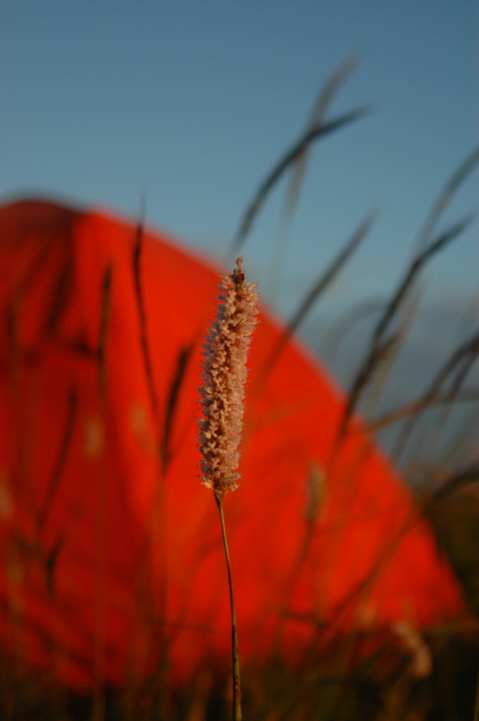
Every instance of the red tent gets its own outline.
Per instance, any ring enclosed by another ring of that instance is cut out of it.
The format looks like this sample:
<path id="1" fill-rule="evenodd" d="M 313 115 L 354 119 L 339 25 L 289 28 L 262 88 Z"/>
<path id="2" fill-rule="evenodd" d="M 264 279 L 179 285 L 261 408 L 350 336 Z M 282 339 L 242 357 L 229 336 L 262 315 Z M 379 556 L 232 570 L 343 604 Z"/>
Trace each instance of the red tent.
<path id="1" fill-rule="evenodd" d="M 82 212 L 42 201 L 12 203 L 0 209 L 1 298 L 0 497 L 2 572 L 0 576 L 1 644 L 19 659 L 45 668 L 69 684 L 84 688 L 100 682 L 120 684 L 167 658 L 174 678 L 182 679 L 204 661 L 230 658 L 229 604 L 217 511 L 211 492 L 200 485 L 197 434 L 199 369 L 202 337 L 214 313 L 219 274 L 177 243 L 157 234 L 139 235 L 135 226 L 100 212 Z M 428 524 L 416 516 L 410 495 L 385 458 L 356 420 L 338 454 L 331 453 L 344 399 L 324 369 L 296 342 L 289 342 L 270 373 L 262 372 L 281 328 L 263 308 L 251 350 L 241 488 L 225 500 L 236 594 L 242 660 L 266 656 L 274 650 L 293 660 L 314 643 L 318 648 L 338 632 L 379 629 L 401 620 L 417 628 L 455 618 L 465 610 L 461 592 L 446 561 L 439 556 Z"/>

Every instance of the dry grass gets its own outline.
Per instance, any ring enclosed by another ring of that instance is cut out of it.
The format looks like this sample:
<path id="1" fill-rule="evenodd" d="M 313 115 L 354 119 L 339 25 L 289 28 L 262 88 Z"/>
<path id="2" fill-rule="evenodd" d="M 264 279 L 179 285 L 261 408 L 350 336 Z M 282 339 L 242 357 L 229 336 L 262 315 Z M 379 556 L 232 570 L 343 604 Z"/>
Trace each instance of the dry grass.
<path id="1" fill-rule="evenodd" d="M 315 628 L 311 628 L 311 647 L 297 667 L 286 667 L 272 652 L 269 660 L 242 668 L 244 717 L 250 721 L 354 721 L 359 718 L 380 721 L 412 720 L 449 721 L 470 721 L 477 716 L 479 649 L 478 627 L 473 623 L 467 628 L 444 627 L 431 629 L 423 636 L 432 655 L 432 674 L 418 679 L 411 670 L 411 652 L 392 633 L 387 648 L 379 646 L 367 661 L 352 663 L 352 649 L 371 638 L 345 637 L 318 653 L 314 645 Z M 181 688 L 170 688 L 163 668 L 133 689 L 100 689 L 92 696 L 80 697 L 57 683 L 55 679 L 5 657 L 0 660 L 0 718 L 5 721 L 121 721 L 214 721 L 230 716 L 232 686 L 228 668 L 199 668 L 195 678 Z M 436 234 L 437 223 L 450 200 L 479 163 L 479 150 L 475 150 L 449 179 L 427 217 L 416 242 L 416 254 L 378 316 L 365 353 L 351 381 L 348 401 L 337 439 L 340 445 L 350 420 L 364 398 L 388 381 L 388 366 L 405 341 L 409 303 L 419 276 L 433 257 L 459 238 L 471 220 L 467 217 Z M 420 501 L 435 526 L 440 543 L 450 558 L 475 613 L 479 614 L 479 498 L 475 484 L 479 477 L 479 457 L 470 454 L 461 467 L 422 468 L 423 487 L 435 489 Z M 398 460 L 425 411 L 438 407 L 442 410 L 435 424 L 445 424 L 444 411 L 462 403 L 478 404 L 479 389 L 466 383 L 479 353 L 478 332 L 456 346 L 419 398 L 367 420 L 371 429 L 376 431 L 395 423 L 403 424 L 395 447 Z M 351 59 L 336 72 L 322 94 L 306 132 L 270 172 L 248 206 L 233 244 L 235 252 L 244 244 L 255 219 L 273 186 L 287 170 L 295 170 L 288 212 L 292 213 L 306 157 L 314 142 L 360 118 L 365 110 L 356 110 L 327 122 L 325 115 L 330 102 L 355 63 Z M 322 273 L 287 326 L 263 371 L 267 376 L 286 343 L 365 236 L 373 220 L 363 221 L 329 268 Z M 191 352 L 191 347 L 180 350 L 176 373 L 171 382 L 166 419 L 161 436 L 155 440 L 162 475 L 166 473 L 171 459 L 171 431 L 177 400 Z M 159 415 L 147 338 L 140 268 L 143 229 L 139 226 L 133 259 L 135 287 L 141 325 L 141 345 L 152 408 Z M 111 268 L 104 277 L 102 319 L 98 358 L 102 389 L 105 383 L 103 351 L 108 315 Z M 76 398 L 71 396 L 69 419 L 65 426 L 65 448 L 74 417 Z M 53 489 L 62 468 L 62 452 L 51 481 Z M 166 659 L 168 640 L 159 638 Z M 164 505 L 157 499 L 158 510 Z M 45 513 L 42 522 L 49 522 Z"/>

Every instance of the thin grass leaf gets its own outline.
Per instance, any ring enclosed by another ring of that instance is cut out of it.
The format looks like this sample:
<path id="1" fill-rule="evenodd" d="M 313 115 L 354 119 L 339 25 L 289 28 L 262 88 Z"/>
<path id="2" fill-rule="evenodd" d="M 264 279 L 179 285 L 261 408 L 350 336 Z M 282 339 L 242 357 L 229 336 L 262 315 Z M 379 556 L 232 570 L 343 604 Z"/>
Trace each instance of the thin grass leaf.
<path id="1" fill-rule="evenodd" d="M 365 360 L 360 367 L 354 379 L 351 391 L 350 390 L 344 412 L 339 427 L 335 447 L 338 448 L 345 434 L 348 424 L 363 391 L 367 386 L 372 375 L 378 366 L 392 349 L 396 343 L 398 335 L 394 334 L 378 343 L 374 344 L 371 348 Z"/>
<path id="2" fill-rule="evenodd" d="M 411 263 L 397 289 L 384 311 L 373 332 L 369 351 L 364 362 L 359 369 L 353 381 L 338 432 L 338 443 L 343 437 L 350 419 L 364 390 L 368 383 L 370 378 L 394 341 L 395 336 L 388 338 L 384 338 L 385 333 L 407 296 L 409 291 L 420 272 L 433 256 L 461 235 L 473 220 L 473 216 L 469 215 L 445 231 L 438 237 Z"/>
<path id="3" fill-rule="evenodd" d="M 433 492 L 424 507 L 426 514 L 431 507 L 443 501 L 454 493 L 464 488 L 473 483 L 479 481 L 479 465 L 473 465 L 461 471 L 455 472 L 446 479 L 442 484 L 440 488 Z"/>
<path id="4" fill-rule="evenodd" d="M 276 252 L 271 262 L 269 275 L 271 291 L 270 296 L 273 303 L 277 299 L 274 290 L 279 293 L 287 251 L 289 244 L 292 224 L 311 148 L 309 145 L 292 163 L 292 172 L 283 209 L 283 218 L 279 235 L 277 241 Z M 314 131 L 322 126 L 328 108 L 342 85 L 359 63 L 359 56 L 355 55 L 346 59 L 335 71 L 327 82 L 316 103 L 305 131 Z"/>
<path id="5" fill-rule="evenodd" d="M 42 338 L 53 334 L 57 327 L 63 314 L 68 306 L 68 301 L 72 287 L 73 271 L 73 256 L 69 253 L 59 273 L 53 286 L 51 296 L 49 300 L 47 315 L 44 328 L 42 332 Z"/>
<path id="6" fill-rule="evenodd" d="M 69 395 L 68 402 L 67 414 L 63 428 L 63 433 L 60 444 L 54 467 L 48 484 L 44 502 L 37 519 L 37 527 L 39 535 L 43 532 L 50 509 L 56 495 L 61 477 L 65 466 L 66 460 L 70 446 L 78 407 L 78 397 L 76 392 L 72 390 Z"/>
<path id="7" fill-rule="evenodd" d="M 417 253 L 420 254 L 427 245 L 440 217 L 460 187 L 479 164 L 479 146 L 473 150 L 473 151 L 451 176 L 445 185 L 442 191 L 433 205 L 418 236 L 417 243 Z"/>
<path id="8" fill-rule="evenodd" d="M 146 311 L 141 279 L 141 263 L 143 248 L 144 227 L 141 219 L 137 225 L 135 241 L 133 252 L 133 271 L 135 292 L 139 317 L 140 341 L 145 373 L 152 412 L 156 422 L 159 420 L 159 405 L 154 381 L 152 364 L 146 330 L 147 324 Z"/>
<path id="9" fill-rule="evenodd" d="M 371 213 L 356 229 L 345 245 L 334 259 L 331 264 L 307 293 L 273 348 L 262 370 L 262 381 L 270 373 L 278 360 L 287 343 L 298 329 L 315 303 L 331 284 L 346 263 L 357 249 L 368 233 L 375 218 L 375 214 Z"/>
<path id="10" fill-rule="evenodd" d="M 479 348 L 477 348 L 475 352 L 469 353 L 462 363 L 462 367 L 458 368 L 456 375 L 451 384 L 450 390 L 447 395 L 448 401 L 446 405 L 439 421 L 439 425 L 443 426 L 446 422 L 452 408 L 456 401 L 461 395 L 462 388 L 479 355 Z"/>
<path id="11" fill-rule="evenodd" d="M 47 586 L 50 596 L 53 596 L 55 591 L 55 572 L 60 552 L 63 548 L 67 537 L 65 533 L 62 533 L 53 544 L 47 555 L 44 563 L 45 567 Z"/>
<path id="12" fill-rule="evenodd" d="M 378 340 L 385 332 L 396 314 L 399 307 L 406 296 L 409 289 L 421 270 L 432 257 L 457 238 L 465 231 L 475 218 L 475 214 L 470 214 L 453 225 L 441 234 L 423 251 L 415 258 L 407 270 L 405 275 L 396 292 L 393 296 L 377 326 L 374 332 L 373 339 Z"/>
<path id="13" fill-rule="evenodd" d="M 354 327 L 358 323 L 372 315 L 384 309 L 386 302 L 384 298 L 370 298 L 359 303 L 352 308 L 348 308 L 346 312 L 341 315 L 324 334 L 322 345 L 324 349 L 324 353 L 330 363 L 338 353 L 340 348 L 346 337 Z"/>
<path id="14" fill-rule="evenodd" d="M 111 309 L 111 287 L 113 271 L 113 266 L 110 262 L 103 276 L 101 291 L 101 306 L 100 325 L 99 340 L 97 352 L 97 357 L 99 368 L 99 373 L 100 391 L 103 398 L 105 397 L 106 389 L 106 348 L 107 332 Z"/>
<path id="15" fill-rule="evenodd" d="M 441 393 L 443 387 L 455 370 L 463 364 L 470 357 L 476 358 L 479 353 L 479 332 L 475 332 L 470 338 L 456 348 L 437 373 L 424 397 L 426 408 L 426 403 L 431 402 Z M 396 445 L 397 458 L 401 455 L 419 417 L 419 411 L 414 417 L 410 418 L 402 430 L 401 434 Z"/>
<path id="16" fill-rule="evenodd" d="M 179 396 L 184 379 L 187 366 L 192 354 L 195 343 L 194 342 L 180 349 L 177 359 L 176 367 L 176 371 L 170 385 L 166 407 L 166 411 L 159 451 L 163 471 L 165 471 L 171 459 L 173 454 L 171 442 L 175 415 L 178 403 Z"/>
<path id="17" fill-rule="evenodd" d="M 394 341 L 391 345 L 390 349 L 384 356 L 376 372 L 371 379 L 370 390 L 368 394 L 365 410 L 365 416 L 370 417 L 375 414 L 378 405 L 382 396 L 391 373 L 400 351 L 404 344 L 417 315 L 422 293 L 419 285 L 415 285 L 408 294 L 407 301 L 401 308 L 401 314 L 397 322 L 395 332 L 393 337 Z"/>
<path id="18" fill-rule="evenodd" d="M 302 135 L 298 142 L 284 155 L 262 183 L 248 206 L 240 224 L 238 231 L 233 240 L 230 247 L 231 252 L 237 253 L 245 241 L 251 229 L 252 225 L 268 194 L 283 174 L 290 166 L 314 141 L 319 140 L 366 115 L 371 110 L 367 108 L 359 108 L 334 119 L 313 131 L 309 131 Z"/>
<path id="19" fill-rule="evenodd" d="M 317 100 L 306 128 L 306 132 L 313 132 L 322 127 L 326 113 L 334 98 L 339 91 L 341 87 L 359 64 L 360 60 L 359 55 L 351 55 L 336 69 L 330 77 L 321 91 Z M 300 190 L 306 168 L 310 146 L 307 146 L 297 157 L 293 162 L 292 174 L 287 195 L 285 206 L 285 212 L 286 216 L 292 216 L 299 197 Z"/>
<path id="20" fill-rule="evenodd" d="M 371 431 L 378 431 L 391 425 L 430 408 L 442 405 L 449 405 L 452 403 L 474 403 L 479 401 L 479 389 L 471 388 L 463 389 L 456 393 L 452 400 L 450 392 L 430 398 L 428 394 L 421 397 L 389 412 L 383 414 L 374 420 L 368 422 L 368 429 Z"/>

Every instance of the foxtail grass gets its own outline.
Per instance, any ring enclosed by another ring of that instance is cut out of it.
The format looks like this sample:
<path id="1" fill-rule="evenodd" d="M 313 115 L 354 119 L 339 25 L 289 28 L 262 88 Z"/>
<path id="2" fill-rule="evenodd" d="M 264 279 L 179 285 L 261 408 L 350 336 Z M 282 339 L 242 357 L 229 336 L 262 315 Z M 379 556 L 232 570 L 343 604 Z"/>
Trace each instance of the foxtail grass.
<path id="1" fill-rule="evenodd" d="M 233 712 L 233 721 L 242 721 L 240 667 L 236 613 L 230 555 L 225 524 L 223 504 L 226 493 L 238 489 L 240 445 L 244 408 L 244 388 L 247 374 L 246 361 L 252 334 L 257 321 L 256 317 L 258 296 L 255 283 L 246 284 L 242 266 L 242 258 L 238 258 L 236 267 L 231 275 L 222 278 L 221 290 L 216 319 L 212 324 L 204 342 L 202 385 L 200 389 L 203 418 L 199 420 L 200 431 L 199 442 L 202 455 L 201 465 L 203 485 L 212 490 L 219 512 L 223 544 L 227 567 L 231 612 Z"/>

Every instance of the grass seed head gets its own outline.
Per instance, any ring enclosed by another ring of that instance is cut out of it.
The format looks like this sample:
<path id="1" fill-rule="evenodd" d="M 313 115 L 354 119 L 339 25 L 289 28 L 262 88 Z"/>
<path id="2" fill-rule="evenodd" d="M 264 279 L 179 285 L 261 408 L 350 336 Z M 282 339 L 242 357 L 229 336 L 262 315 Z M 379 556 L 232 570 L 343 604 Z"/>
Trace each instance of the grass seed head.
<path id="1" fill-rule="evenodd" d="M 205 339 L 202 366 L 201 404 L 203 417 L 199 421 L 200 432 L 198 440 L 202 455 L 201 466 L 203 485 L 213 490 L 218 500 L 222 500 L 227 492 L 236 490 L 240 476 L 237 471 L 240 455 L 239 448 L 243 424 L 244 404 L 244 388 L 247 375 L 246 362 L 252 335 L 256 322 L 258 296 L 255 283 L 246 283 L 242 265 L 242 258 L 238 258 L 236 266 L 231 275 L 222 278 L 217 315 Z"/>

